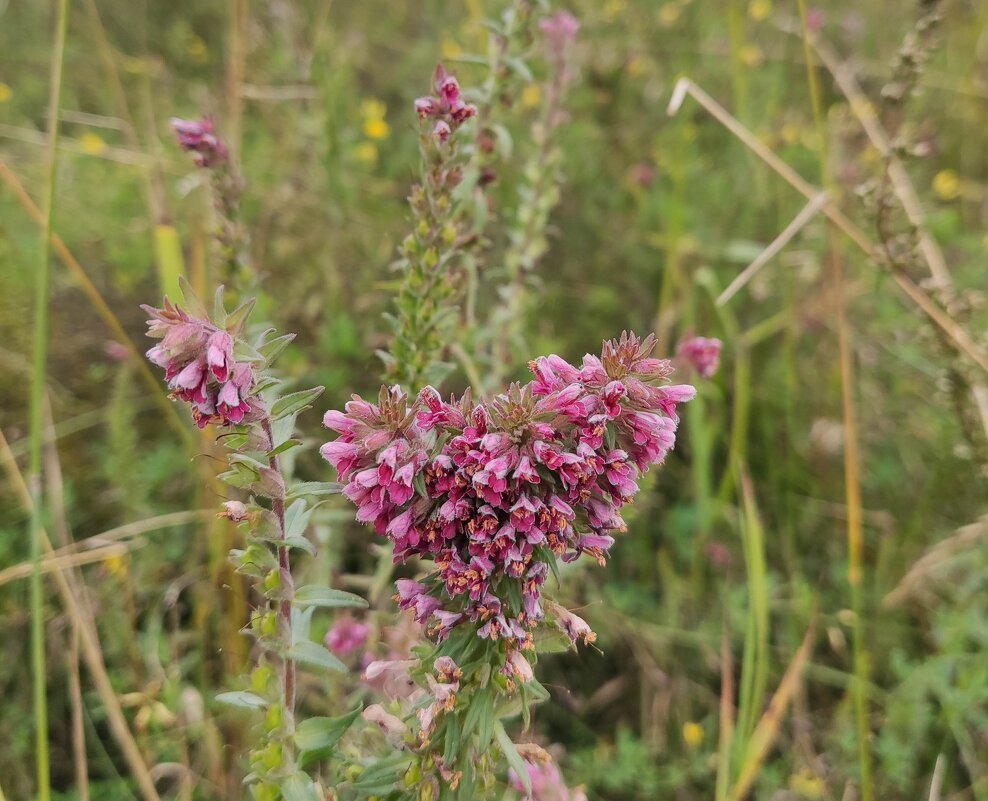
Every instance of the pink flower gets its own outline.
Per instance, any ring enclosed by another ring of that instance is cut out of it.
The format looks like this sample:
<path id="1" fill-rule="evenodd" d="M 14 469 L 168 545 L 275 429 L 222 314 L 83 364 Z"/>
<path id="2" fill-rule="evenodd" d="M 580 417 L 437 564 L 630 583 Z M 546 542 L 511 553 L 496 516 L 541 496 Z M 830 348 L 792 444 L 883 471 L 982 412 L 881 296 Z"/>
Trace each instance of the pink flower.
<path id="1" fill-rule="evenodd" d="M 414 105 L 417 114 L 421 120 L 435 120 L 431 135 L 440 143 L 446 143 L 454 132 L 468 119 L 476 115 L 477 111 L 475 106 L 467 103 L 463 100 L 459 84 L 455 76 L 448 73 L 440 63 L 436 69 L 433 81 L 434 96 L 418 97 Z"/>
<path id="2" fill-rule="evenodd" d="M 711 378 L 716 372 L 719 366 L 722 344 L 721 340 L 715 338 L 691 337 L 679 343 L 677 354 L 682 361 L 695 369 L 700 376 L 706 379 Z"/>
<path id="3" fill-rule="evenodd" d="M 206 320 L 191 317 L 188 313 L 165 298 L 163 308 L 141 307 L 149 314 L 148 335 L 161 341 L 146 353 L 150 361 L 165 370 L 165 377 L 174 398 L 190 404 L 194 420 L 201 429 L 213 422 L 223 425 L 242 423 L 254 409 L 254 368 L 250 362 L 236 362 L 233 353 L 233 336 Z"/>
<path id="4" fill-rule="evenodd" d="M 350 618 L 346 617 L 337 621 L 327 633 L 325 637 L 325 643 L 328 649 L 340 656 L 344 656 L 364 648 L 370 631 L 370 626 Z"/>
<path id="5" fill-rule="evenodd" d="M 197 166 L 207 168 L 214 167 L 225 162 L 228 157 L 228 149 L 224 142 L 215 135 L 213 119 L 208 116 L 198 120 L 185 120 L 178 118 L 171 118 L 170 124 L 176 135 L 179 144 L 182 149 L 193 154 L 194 161 Z"/>
<path id="6" fill-rule="evenodd" d="M 651 357 L 655 339 L 626 334 L 603 344 L 600 356 L 585 356 L 579 369 L 556 355 L 532 361 L 533 380 L 485 403 L 453 398 L 446 403 L 432 387 L 422 390 L 414 404 L 396 388 L 382 388 L 377 404 L 354 398 L 343 412 L 327 412 L 324 422 L 341 436 L 320 451 L 338 470 L 345 497 L 355 505 L 357 521 L 369 523 L 393 542 L 396 562 L 415 557 L 433 564 L 433 571 L 425 581 L 398 580 L 396 600 L 441 641 L 457 626 L 470 624 L 481 639 L 505 640 L 510 652 L 532 646 L 532 631 L 545 616 L 542 589 L 557 557 L 569 562 L 586 554 L 603 566 L 614 543 L 614 532 L 626 529 L 620 511 L 637 494 L 640 474 L 663 461 L 675 443 L 678 405 L 694 397 L 693 386 L 663 386 L 673 369 L 668 361 Z M 552 606 L 558 625 L 576 641 L 593 642 L 594 635 L 584 620 Z M 443 100 L 456 99 L 457 85 L 446 81 Z"/>

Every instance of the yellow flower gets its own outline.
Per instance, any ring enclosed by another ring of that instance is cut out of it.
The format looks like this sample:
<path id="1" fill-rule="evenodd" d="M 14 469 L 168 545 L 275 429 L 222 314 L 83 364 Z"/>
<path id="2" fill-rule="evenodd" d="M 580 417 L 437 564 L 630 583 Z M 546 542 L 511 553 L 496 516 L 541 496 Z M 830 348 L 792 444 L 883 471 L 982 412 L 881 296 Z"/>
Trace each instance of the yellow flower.
<path id="1" fill-rule="evenodd" d="M 674 2 L 664 4 L 659 11 L 658 17 L 660 24 L 666 27 L 673 27 L 678 21 L 681 14 L 681 9 L 679 5 Z"/>
<path id="2" fill-rule="evenodd" d="M 456 59 L 462 55 L 462 48 L 458 42 L 451 38 L 448 37 L 443 39 L 440 48 L 443 58 L 448 59 Z"/>
<path id="3" fill-rule="evenodd" d="M 186 46 L 187 53 L 196 62 L 202 63 L 207 60 L 208 50 L 206 43 L 202 38 L 196 35 L 192 35 L 189 39 Z"/>
<path id="4" fill-rule="evenodd" d="M 106 144 L 100 136 L 94 133 L 85 133 L 80 139 L 80 145 L 83 153 L 90 155 L 101 155 L 106 149 Z"/>
<path id="5" fill-rule="evenodd" d="M 626 0 L 607 0 L 607 1 L 603 9 L 603 15 L 607 21 L 611 21 L 620 15 L 626 10 L 627 6 Z"/>
<path id="6" fill-rule="evenodd" d="M 355 156 L 357 160 L 365 164 L 371 165 L 376 164 L 378 157 L 378 148 L 371 142 L 362 142 L 355 148 Z"/>
<path id="7" fill-rule="evenodd" d="M 629 76 L 636 77 L 642 74 L 645 69 L 645 64 L 644 59 L 639 56 L 634 56 L 627 62 L 627 69 Z"/>
<path id="8" fill-rule="evenodd" d="M 386 105 L 381 101 L 373 98 L 369 98 L 361 101 L 361 113 L 365 120 L 379 120 L 384 119 L 386 112 Z"/>
<path id="9" fill-rule="evenodd" d="M 798 126 L 792 123 L 784 123 L 780 132 L 782 140 L 788 145 L 796 144 L 800 140 L 801 132 Z"/>
<path id="10" fill-rule="evenodd" d="M 529 109 L 537 107 L 540 103 L 541 99 L 541 92 L 540 88 L 537 84 L 533 83 L 527 85 L 523 90 L 521 96 L 522 106 Z"/>
<path id="11" fill-rule="evenodd" d="M 111 575 L 121 579 L 126 577 L 127 572 L 125 559 L 123 555 L 118 554 L 114 554 L 109 556 L 104 560 L 104 564 Z"/>
<path id="12" fill-rule="evenodd" d="M 808 769 L 804 768 L 797 773 L 791 776 L 789 780 L 789 789 L 803 797 L 812 801 L 822 797 L 825 782 Z"/>
<path id="13" fill-rule="evenodd" d="M 10 86 L 6 83 L 0 82 L 0 104 L 8 101 L 12 98 L 13 92 Z"/>
<path id="14" fill-rule="evenodd" d="M 764 55 L 762 51 L 757 45 L 752 44 L 748 44 L 741 47 L 738 54 L 740 59 L 746 66 L 753 67 L 759 66 L 764 61 Z"/>
<path id="15" fill-rule="evenodd" d="M 705 735 L 704 730 L 701 724 L 694 722 L 688 722 L 683 725 L 682 734 L 683 739 L 687 746 L 692 749 L 698 748 L 702 745 Z"/>
<path id="16" fill-rule="evenodd" d="M 932 182 L 932 187 L 935 193 L 943 200 L 953 200 L 960 196 L 961 191 L 960 178 L 954 170 L 946 169 L 937 173 Z"/>
<path id="17" fill-rule="evenodd" d="M 390 128 L 387 122 L 381 119 L 371 119 L 364 122 L 363 130 L 366 136 L 371 139 L 378 140 L 382 140 L 387 138 L 390 132 Z"/>
<path id="18" fill-rule="evenodd" d="M 751 0 L 748 10 L 749 16 L 756 21 L 762 21 L 768 17 L 772 10 L 772 5 L 771 0 Z"/>

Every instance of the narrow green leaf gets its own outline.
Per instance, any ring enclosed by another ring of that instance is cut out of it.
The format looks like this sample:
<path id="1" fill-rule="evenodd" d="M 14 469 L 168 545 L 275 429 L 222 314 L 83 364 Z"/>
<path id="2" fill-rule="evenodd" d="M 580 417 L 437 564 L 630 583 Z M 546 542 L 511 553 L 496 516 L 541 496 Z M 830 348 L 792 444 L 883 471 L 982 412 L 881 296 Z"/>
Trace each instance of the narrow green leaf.
<path id="1" fill-rule="evenodd" d="M 198 317 L 201 319 L 209 319 L 209 315 L 206 309 L 200 300 L 189 282 L 184 275 L 178 275 L 178 285 L 180 289 L 187 309 L 193 317 Z"/>
<path id="2" fill-rule="evenodd" d="M 302 537 L 306 530 L 313 511 L 313 507 L 308 507 L 304 500 L 299 499 L 292 503 L 286 511 L 285 518 L 285 532 L 287 538 Z"/>
<path id="3" fill-rule="evenodd" d="M 250 298 L 243 303 L 227 316 L 225 324 L 226 330 L 234 336 L 238 336 L 242 334 L 244 328 L 247 320 L 256 303 L 256 299 Z"/>
<path id="4" fill-rule="evenodd" d="M 355 594 L 318 585 L 307 585 L 297 589 L 295 595 L 295 604 L 302 607 L 313 606 L 327 608 L 365 608 L 369 605 L 365 599 Z"/>
<path id="5" fill-rule="evenodd" d="M 286 395 L 275 401 L 271 409 L 271 418 L 279 419 L 288 415 L 297 413 L 310 406 L 311 402 L 322 394 L 324 387 L 320 386 Z"/>
<path id="6" fill-rule="evenodd" d="M 498 743 L 502 750 L 508 763 L 514 770 L 525 789 L 527 795 L 531 795 L 532 791 L 531 782 L 526 764 L 518 752 L 514 744 L 508 736 L 501 722 L 497 721 L 494 728 L 494 733 Z"/>
<path id="7" fill-rule="evenodd" d="M 343 673 L 348 671 L 346 665 L 330 652 L 325 646 L 309 641 L 301 641 L 295 643 L 288 652 L 287 657 L 293 661 L 308 664 Z"/>
<path id="8" fill-rule="evenodd" d="M 269 459 L 277 456 L 288 451 L 297 446 L 302 444 L 301 440 L 293 438 L 288 438 L 266 454 Z"/>
<path id="9" fill-rule="evenodd" d="M 295 338 L 295 334 L 285 334 L 269 341 L 259 343 L 256 349 L 261 355 L 265 363 L 269 366 Z"/>
<path id="10" fill-rule="evenodd" d="M 342 489 L 342 485 L 335 482 L 299 482 L 291 486 L 286 497 L 289 499 L 296 499 L 301 497 L 324 496 L 339 494 Z"/>
<path id="11" fill-rule="evenodd" d="M 299 749 L 305 752 L 322 752 L 333 748 L 360 714 L 363 707 L 359 707 L 346 715 L 335 717 L 314 717 L 303 720 L 298 726 L 294 736 L 295 742 Z"/>
<path id="12" fill-rule="evenodd" d="M 218 694 L 216 697 L 217 701 L 224 704 L 238 707 L 254 709 L 261 709 L 268 706 L 268 702 L 261 697 L 253 693 L 245 691 L 232 691 Z"/>

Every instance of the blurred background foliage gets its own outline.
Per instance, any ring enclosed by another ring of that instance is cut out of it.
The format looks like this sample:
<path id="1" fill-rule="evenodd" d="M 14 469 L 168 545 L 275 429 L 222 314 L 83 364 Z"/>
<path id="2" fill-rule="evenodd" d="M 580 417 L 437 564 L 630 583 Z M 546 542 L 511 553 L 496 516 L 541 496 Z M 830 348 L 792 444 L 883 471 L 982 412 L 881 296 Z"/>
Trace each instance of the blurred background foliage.
<path id="1" fill-rule="evenodd" d="M 726 305 L 713 300 L 794 218 L 805 201 L 689 97 L 673 118 L 665 110 L 677 78 L 690 77 L 811 183 L 825 178 L 847 214 L 877 241 L 874 195 L 882 191 L 885 160 L 865 136 L 848 98 L 820 68 L 822 119 L 816 124 L 795 0 L 580 0 L 580 72 L 559 137 L 565 177 L 527 319 L 527 357 L 553 351 L 573 360 L 622 330 L 657 331 L 666 354 L 688 331 L 725 340 L 722 368 L 685 412 L 680 444 L 664 469 L 652 475 L 606 570 L 573 564 L 564 600 L 594 625 L 600 649 L 543 658 L 539 675 L 554 695 L 535 715 L 533 738 L 556 749 L 568 779 L 600 799 L 714 798 L 725 675 L 735 691 L 754 670 L 770 698 L 815 617 L 812 650 L 751 791 L 756 799 L 853 799 L 862 784 L 852 692 L 863 678 L 874 798 L 988 799 L 988 611 L 983 432 L 964 409 L 953 353 L 880 268 L 815 218 Z M 406 196 L 418 163 L 412 99 L 424 93 L 438 58 L 470 86 L 484 77 L 468 57 L 487 47 L 482 19 L 497 12 L 497 2 L 274 0 L 75 0 L 67 45 L 55 229 L 134 342 L 144 350 L 142 302 L 156 302 L 178 262 L 161 256 L 174 241 L 194 285 L 209 289 L 210 210 L 202 178 L 172 144 L 166 120 L 210 111 L 238 151 L 248 183 L 243 202 L 261 287 L 259 316 L 299 336 L 281 368 L 301 385 L 326 384 L 325 408 L 337 408 L 352 392 L 375 393 L 395 277 L 388 267 L 407 228 Z M 175 435 L 139 370 L 56 254 L 51 301 L 50 402 L 59 470 L 49 529 L 77 541 L 162 514 L 201 509 L 192 522 L 125 533 L 121 547 L 81 567 L 109 675 L 165 797 L 238 798 L 242 718 L 213 704 L 214 693 L 237 685 L 249 655 L 239 633 L 244 606 L 223 558 L 237 534 L 215 520 L 208 439 L 192 450 Z M 988 6 L 975 0 L 946 0 L 914 98 L 882 106 L 894 58 L 931 3 L 835 1 L 807 11 L 809 23 L 852 70 L 871 104 L 856 111 L 879 120 L 902 144 L 908 171 L 958 290 L 953 312 L 983 340 L 988 195 Z M 0 490 L 0 566 L 15 568 L 27 559 L 26 520 L 10 459 L 24 463 L 33 279 L 39 233 L 13 183 L 40 200 L 52 13 L 47 2 L 0 2 L 0 156 L 9 173 L 0 189 L 0 426 L 9 445 Z M 5 576 L 0 588 L 0 787 L 10 800 L 33 796 L 26 581 Z M 863 494 L 863 583 L 858 617 L 850 596 L 837 305 L 828 258 L 844 263 Z M 77 654 L 63 603 L 47 583 L 52 776 L 60 798 L 80 798 L 70 719 Z M 340 505 L 324 510 L 314 533 L 322 548 L 306 572 L 374 595 L 378 632 L 392 619 L 388 593 L 362 579 L 379 568 L 370 537 Z M 86 768 L 94 798 L 137 797 L 87 672 L 81 673 Z M 505 100 L 502 112 L 515 147 L 492 191 L 496 213 L 513 202 L 530 126 L 541 99 L 534 83 Z M 335 679 L 304 686 L 304 703 L 317 711 L 358 690 Z M 329 470 L 310 449 L 295 465 L 301 477 L 327 479 Z M 865 674 L 854 672 L 851 641 L 861 624 Z M 920 284 L 928 277 L 920 261 L 902 267 Z M 467 382 L 456 372 L 445 387 L 459 392 Z M 318 441 L 319 414 L 302 421 Z M 746 514 L 740 477 L 751 476 Z"/>

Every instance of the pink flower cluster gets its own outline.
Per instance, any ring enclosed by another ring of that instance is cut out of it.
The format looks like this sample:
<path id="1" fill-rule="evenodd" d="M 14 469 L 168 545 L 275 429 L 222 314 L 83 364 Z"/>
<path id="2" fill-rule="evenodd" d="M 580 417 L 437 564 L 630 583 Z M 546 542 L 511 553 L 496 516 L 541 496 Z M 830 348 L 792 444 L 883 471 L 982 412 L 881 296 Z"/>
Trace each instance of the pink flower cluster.
<path id="1" fill-rule="evenodd" d="M 720 339 L 691 336 L 680 343 L 677 349 L 677 355 L 680 360 L 694 369 L 702 378 L 709 379 L 716 373 L 719 367 L 722 344 Z"/>
<path id="2" fill-rule="evenodd" d="M 173 397 L 191 404 L 193 416 L 199 428 L 203 428 L 213 421 L 223 425 L 241 423 L 252 410 L 250 399 L 255 380 L 253 367 L 249 362 L 235 362 L 233 351 L 234 343 L 231 334 L 206 320 L 193 318 L 182 308 L 171 303 L 166 296 L 162 310 L 146 305 L 141 306 L 150 316 L 147 335 L 162 340 L 147 352 L 148 359 L 165 370 L 165 377 Z"/>
<path id="3" fill-rule="evenodd" d="M 568 788 L 555 762 L 551 761 L 536 761 L 524 760 L 531 788 L 531 793 L 526 793 L 523 783 L 513 768 L 508 771 L 509 783 L 514 790 L 522 795 L 523 801 L 586 801 L 586 795 L 582 789 L 574 789 Z"/>
<path id="4" fill-rule="evenodd" d="M 605 341 L 601 357 L 587 355 L 579 368 L 552 354 L 529 364 L 535 380 L 484 403 L 474 403 L 469 396 L 445 403 L 431 386 L 411 405 L 398 387 L 382 388 L 377 405 L 354 396 L 343 411 L 327 411 L 323 423 L 341 435 L 321 448 L 322 455 L 337 469 L 347 498 L 357 507 L 357 518 L 393 540 L 395 561 L 416 557 L 432 560 L 438 569 L 425 581 L 398 580 L 399 607 L 410 610 L 442 640 L 454 627 L 469 621 L 483 638 L 506 640 L 511 647 L 530 647 L 533 626 L 544 617 L 541 589 L 557 556 L 568 562 L 586 553 L 603 565 L 614 540 L 610 533 L 626 528 L 618 510 L 636 495 L 639 475 L 664 459 L 674 444 L 677 425 L 676 406 L 693 398 L 696 389 L 687 385 L 663 385 L 672 371 L 671 362 L 650 357 L 655 341 L 625 333 L 619 340 Z M 563 629 L 587 641 L 593 632 L 572 622 Z"/>
<path id="5" fill-rule="evenodd" d="M 226 144 L 214 133 L 214 124 L 212 118 L 207 116 L 200 120 L 185 120 L 178 118 L 171 118 L 170 124 L 176 135 L 179 144 L 182 149 L 193 154 L 194 161 L 197 166 L 207 168 L 213 167 L 226 161 L 229 154 Z"/>
<path id="6" fill-rule="evenodd" d="M 477 107 L 467 103 L 462 99 L 459 83 L 453 75 L 447 73 L 443 65 L 439 64 L 436 69 L 433 81 L 435 95 L 420 97 L 415 102 L 415 109 L 421 119 L 435 120 L 432 133 L 438 142 L 445 143 L 463 122 L 477 114 Z"/>

